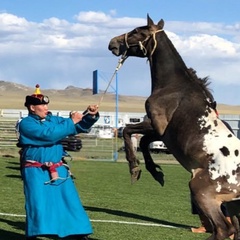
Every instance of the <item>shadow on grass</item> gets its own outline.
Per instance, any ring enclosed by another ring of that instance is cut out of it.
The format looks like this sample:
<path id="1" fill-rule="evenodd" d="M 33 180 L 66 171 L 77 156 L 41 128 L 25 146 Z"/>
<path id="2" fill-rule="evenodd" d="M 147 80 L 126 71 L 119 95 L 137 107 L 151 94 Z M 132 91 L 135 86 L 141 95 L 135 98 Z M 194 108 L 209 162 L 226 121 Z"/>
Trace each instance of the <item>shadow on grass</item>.
<path id="1" fill-rule="evenodd" d="M 6 168 L 8 168 L 6 169 L 16 170 L 20 172 L 20 167 L 7 166 Z"/>
<path id="2" fill-rule="evenodd" d="M 1 229 L 0 230 L 0 239 L 3 240 L 25 240 L 25 234 L 16 233 L 14 232 L 8 231 Z M 14 229 L 18 230 L 25 231 L 25 222 L 15 221 L 8 220 L 1 218 L 0 217 L 0 222 L 8 224 L 10 226 Z M 59 240 L 57 239 L 68 240 L 73 240 L 73 237 L 60 238 L 56 236 L 50 236 L 43 239 L 54 239 Z M 89 240 L 100 240 L 100 239 L 89 237 Z M 43 238 L 38 238 L 39 240 Z"/>
<path id="3" fill-rule="evenodd" d="M 21 176 L 20 175 L 16 175 L 10 174 L 12 175 L 4 175 L 9 178 L 21 179 Z"/>
<path id="4" fill-rule="evenodd" d="M 23 234 L 12 232 L 1 229 L 0 230 L 0 239 L 3 240 L 23 240 L 25 239 L 25 235 Z M 13 228 L 17 230 L 21 230 L 24 231 L 25 229 L 25 223 L 20 221 L 14 221 L 8 220 L 1 218 L 0 217 L 0 222 L 3 222 L 7 224 Z"/>
<path id="5" fill-rule="evenodd" d="M 151 222 L 156 224 L 169 225 L 174 227 L 186 229 L 190 229 L 192 226 L 175 223 L 150 217 L 144 216 L 138 214 L 126 212 L 118 210 L 114 210 L 110 209 L 102 208 L 88 206 L 84 206 L 85 210 L 95 212 L 102 212 L 113 215 L 124 217 L 131 218 L 139 220 Z"/>
<path id="6" fill-rule="evenodd" d="M 6 168 L 12 170 L 16 170 L 18 173 L 18 175 L 12 174 L 5 175 L 6 177 L 13 178 L 17 178 L 21 179 L 21 176 L 19 163 L 15 162 L 10 162 L 7 164 L 17 165 L 19 166 L 6 166 Z"/>
<path id="7" fill-rule="evenodd" d="M 8 162 L 8 164 L 17 165 L 18 165 L 19 167 L 20 161 L 16 162 Z"/>

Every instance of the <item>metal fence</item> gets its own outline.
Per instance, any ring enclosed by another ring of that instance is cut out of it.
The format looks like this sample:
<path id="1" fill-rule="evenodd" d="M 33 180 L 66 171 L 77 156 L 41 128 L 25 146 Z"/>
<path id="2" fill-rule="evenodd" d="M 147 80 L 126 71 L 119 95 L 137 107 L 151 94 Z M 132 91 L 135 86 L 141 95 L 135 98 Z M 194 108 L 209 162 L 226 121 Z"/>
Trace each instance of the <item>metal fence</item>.
<path id="1" fill-rule="evenodd" d="M 95 135 L 87 134 L 79 134 L 82 141 L 82 148 L 79 152 L 75 152 L 71 153 L 74 157 L 74 158 L 85 159 L 101 160 L 114 161 L 118 160 L 118 151 L 123 145 L 123 140 L 116 138 L 118 137 L 106 139 L 100 138 Z M 2 153 L 4 152 L 12 154 L 17 154 L 19 149 L 16 147 L 17 141 L 17 134 L 15 128 L 16 123 L 19 118 L 13 117 L 0 117 L 0 149 Z M 226 121 L 230 125 L 234 132 L 236 136 L 240 139 L 240 115 L 220 115 L 220 118 Z M 96 128 L 96 132 L 100 129 Z"/>
<path id="2" fill-rule="evenodd" d="M 16 132 L 15 127 L 17 120 L 18 119 L 7 119 L 1 118 L 0 121 L 0 148 L 8 147 L 12 147 L 16 146 L 17 140 L 17 136 Z"/>
<path id="3" fill-rule="evenodd" d="M 221 115 L 220 113 L 219 118 L 225 121 L 229 124 L 233 131 L 236 136 L 240 139 L 240 115 Z"/>
<path id="4" fill-rule="evenodd" d="M 71 151 L 68 153 L 76 159 L 86 159 L 99 160 L 112 161 L 116 161 L 118 157 L 118 149 L 119 139 L 114 138 L 104 139 L 99 138 L 94 135 L 80 134 L 79 136 L 82 142 L 82 149 L 75 151 Z M 19 148 L 16 146 L 18 137 L 15 127 L 16 123 L 18 119 L 8 119 L 0 118 L 0 147 L 1 153 L 12 155 L 18 155 Z"/>

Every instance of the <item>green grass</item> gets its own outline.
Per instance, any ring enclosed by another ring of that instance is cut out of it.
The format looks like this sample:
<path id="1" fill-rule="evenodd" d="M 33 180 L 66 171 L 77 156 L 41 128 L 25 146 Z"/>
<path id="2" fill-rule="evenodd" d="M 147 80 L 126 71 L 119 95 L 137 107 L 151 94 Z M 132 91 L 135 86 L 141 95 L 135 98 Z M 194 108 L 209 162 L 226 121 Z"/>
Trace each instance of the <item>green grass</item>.
<path id="1" fill-rule="evenodd" d="M 210 234 L 195 234 L 190 232 L 190 226 L 199 226 L 199 220 L 197 216 L 191 214 L 190 199 L 188 185 L 190 174 L 179 165 L 162 165 L 165 175 L 165 186 L 161 187 L 150 175 L 145 169 L 143 164 L 141 164 L 143 172 L 140 180 L 131 186 L 127 162 L 114 162 L 82 161 L 78 160 L 71 163 L 71 169 L 76 178 L 75 182 L 84 206 L 92 222 L 94 233 L 91 237 L 96 240 L 188 240 L 206 239 Z M 1 187 L 0 188 L 0 213 L 25 214 L 24 207 L 24 197 L 22 189 L 22 182 L 19 175 L 18 164 L 18 158 L 2 158 L 0 160 Z M 24 217 L 19 217 L 0 215 L 0 240 L 24 240 Z M 176 228 L 172 228 L 161 226 L 147 226 L 125 223 L 124 222 L 137 223 L 160 224 L 172 226 Z M 64 228 L 64 223 L 60 223 Z M 109 221 L 118 221 L 116 222 L 107 222 Z"/>

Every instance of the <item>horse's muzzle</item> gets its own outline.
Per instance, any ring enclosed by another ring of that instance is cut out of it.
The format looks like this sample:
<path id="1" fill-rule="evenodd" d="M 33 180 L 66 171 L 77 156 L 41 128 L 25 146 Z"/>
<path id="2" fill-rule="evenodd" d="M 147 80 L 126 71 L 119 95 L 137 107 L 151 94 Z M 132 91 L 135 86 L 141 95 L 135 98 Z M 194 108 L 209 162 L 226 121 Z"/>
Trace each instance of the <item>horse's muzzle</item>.
<path id="1" fill-rule="evenodd" d="M 121 55 L 127 50 L 126 45 L 119 42 L 115 39 L 113 38 L 110 42 L 108 48 L 115 56 L 119 56 Z"/>

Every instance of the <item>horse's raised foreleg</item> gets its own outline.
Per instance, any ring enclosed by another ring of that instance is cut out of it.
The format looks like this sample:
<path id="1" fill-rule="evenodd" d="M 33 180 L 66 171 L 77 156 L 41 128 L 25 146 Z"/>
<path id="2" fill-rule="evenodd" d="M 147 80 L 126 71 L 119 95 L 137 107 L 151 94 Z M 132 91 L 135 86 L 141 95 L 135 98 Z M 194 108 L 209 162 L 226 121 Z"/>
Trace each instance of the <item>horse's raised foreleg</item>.
<path id="1" fill-rule="evenodd" d="M 129 164 L 129 169 L 131 176 L 131 182 L 133 183 L 139 179 L 141 174 L 141 170 L 139 166 L 140 161 L 137 158 L 133 149 L 133 145 L 131 139 L 131 135 L 135 133 L 139 133 L 138 129 L 135 125 L 128 125 L 124 128 L 123 133 L 124 144 L 125 148 L 125 152 L 126 158 Z"/>
<path id="2" fill-rule="evenodd" d="M 146 170 L 147 169 L 150 172 L 154 179 L 159 182 L 163 187 L 164 183 L 164 175 L 161 167 L 157 164 L 155 164 L 153 160 L 149 151 L 149 147 L 148 147 L 150 143 L 157 140 L 161 140 L 159 136 L 155 135 L 154 132 L 151 134 L 147 134 L 142 137 L 140 141 L 140 147 L 144 157 Z"/>
<path id="3" fill-rule="evenodd" d="M 151 128 L 150 120 L 146 120 L 142 122 L 137 124 L 129 124 L 124 128 L 123 133 L 123 134 L 125 149 L 126 158 L 129 164 L 129 169 L 131 176 L 131 182 L 133 183 L 139 179 L 141 175 L 141 170 L 139 166 L 139 161 L 137 158 L 133 149 L 133 145 L 131 139 L 131 135 L 134 134 L 142 134 L 144 135 L 149 133 L 149 131 L 152 131 L 152 126 Z"/>
<path id="4" fill-rule="evenodd" d="M 125 127 L 123 131 L 123 135 L 125 147 L 126 158 L 129 163 L 129 168 L 131 176 L 131 182 L 133 183 L 139 179 L 141 175 L 141 170 L 139 165 L 139 161 L 136 157 L 135 153 L 133 150 L 133 145 L 131 139 L 131 135 L 135 133 L 141 134 L 143 135 L 140 141 L 140 147 L 143 154 L 146 169 L 150 172 L 154 179 L 159 182 L 163 187 L 164 183 L 164 175 L 160 166 L 154 163 L 149 151 L 148 147 L 150 143 L 157 140 L 161 140 L 161 138 L 156 134 L 152 127 L 151 122 L 149 119 L 137 124 L 130 124 Z"/>

